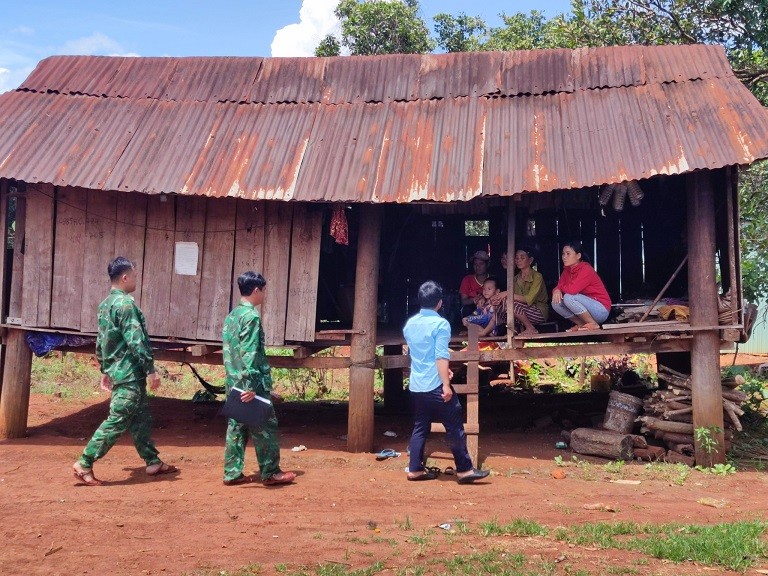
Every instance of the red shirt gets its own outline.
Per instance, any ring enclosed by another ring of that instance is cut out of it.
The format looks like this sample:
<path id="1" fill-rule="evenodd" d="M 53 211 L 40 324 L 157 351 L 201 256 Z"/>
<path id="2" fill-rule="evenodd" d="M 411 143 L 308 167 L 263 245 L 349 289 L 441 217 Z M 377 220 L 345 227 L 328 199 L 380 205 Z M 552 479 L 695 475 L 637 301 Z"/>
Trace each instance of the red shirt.
<path id="1" fill-rule="evenodd" d="M 474 274 L 469 274 L 462 278 L 459 290 L 461 295 L 473 298 L 482 292 L 483 284 L 477 282 Z"/>
<path id="2" fill-rule="evenodd" d="M 610 311 L 611 305 L 610 297 L 602 281 L 591 265 L 585 262 L 580 262 L 572 266 L 565 268 L 556 287 L 564 294 L 572 294 L 570 295 L 582 294 L 597 301 Z"/>

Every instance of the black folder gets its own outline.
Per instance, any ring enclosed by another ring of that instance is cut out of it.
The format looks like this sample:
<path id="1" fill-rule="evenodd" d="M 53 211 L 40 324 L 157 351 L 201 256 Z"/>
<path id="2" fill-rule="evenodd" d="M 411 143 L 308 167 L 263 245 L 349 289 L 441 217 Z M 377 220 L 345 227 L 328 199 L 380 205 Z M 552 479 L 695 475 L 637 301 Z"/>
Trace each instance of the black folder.
<path id="1" fill-rule="evenodd" d="M 235 420 L 240 423 L 255 427 L 260 427 L 274 414 L 272 403 L 270 400 L 257 396 L 250 402 L 243 402 L 241 399 L 242 390 L 233 387 L 228 394 L 226 401 L 218 414 Z"/>

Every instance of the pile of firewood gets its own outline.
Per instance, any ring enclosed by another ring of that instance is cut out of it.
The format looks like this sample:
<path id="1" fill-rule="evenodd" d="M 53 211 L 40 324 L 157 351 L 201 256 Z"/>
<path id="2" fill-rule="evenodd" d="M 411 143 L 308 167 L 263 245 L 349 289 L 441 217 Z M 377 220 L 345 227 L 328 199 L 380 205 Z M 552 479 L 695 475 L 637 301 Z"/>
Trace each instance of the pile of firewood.
<path id="1" fill-rule="evenodd" d="M 692 466 L 694 462 L 694 436 L 691 382 L 691 377 L 664 366 L 660 366 L 658 376 L 667 383 L 669 389 L 656 391 L 644 400 L 644 414 L 636 420 L 642 424 L 641 432 L 650 437 L 663 441 L 667 448 L 667 453 L 662 457 L 669 462 L 681 462 Z M 745 383 L 743 376 L 727 377 L 721 381 L 725 429 L 725 450 L 729 449 L 735 431 L 742 431 L 742 426 L 739 417 L 745 413 L 740 407 L 747 400 L 747 394 L 735 388 Z"/>

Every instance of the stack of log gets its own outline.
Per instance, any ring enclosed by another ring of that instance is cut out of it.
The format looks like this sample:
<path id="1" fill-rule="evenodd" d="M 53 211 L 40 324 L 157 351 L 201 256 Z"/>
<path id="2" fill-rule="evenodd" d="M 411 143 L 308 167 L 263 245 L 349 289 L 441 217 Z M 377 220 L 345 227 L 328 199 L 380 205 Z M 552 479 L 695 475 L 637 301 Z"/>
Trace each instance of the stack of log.
<path id="1" fill-rule="evenodd" d="M 692 397 L 690 376 L 676 371 L 664 366 L 660 366 L 658 376 L 668 384 L 668 389 L 656 391 L 644 401 L 645 414 L 636 420 L 642 424 L 641 432 L 665 443 L 668 452 L 663 456 L 668 462 L 694 464 L 694 437 Z M 745 413 L 740 407 L 747 400 L 747 394 L 735 388 L 745 383 L 744 377 L 738 376 L 725 378 L 721 380 L 725 429 L 725 450 L 729 449 L 735 431 L 742 431 L 742 426 L 739 417 Z"/>

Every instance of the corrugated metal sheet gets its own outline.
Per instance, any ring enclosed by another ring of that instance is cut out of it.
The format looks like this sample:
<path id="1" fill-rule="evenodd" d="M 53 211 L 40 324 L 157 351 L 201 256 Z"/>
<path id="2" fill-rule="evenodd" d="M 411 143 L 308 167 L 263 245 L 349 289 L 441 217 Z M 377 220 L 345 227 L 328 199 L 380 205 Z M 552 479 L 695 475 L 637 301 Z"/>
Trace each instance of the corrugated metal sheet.
<path id="1" fill-rule="evenodd" d="M 468 200 L 478 196 L 551 191 L 752 162 L 768 156 L 768 114 L 732 73 L 722 48 L 709 46 L 667 46 L 341 58 L 142 58 L 56 57 L 43 61 L 19 90 L 0 96 L 0 177 L 97 189 L 287 200 L 400 202 Z"/>

